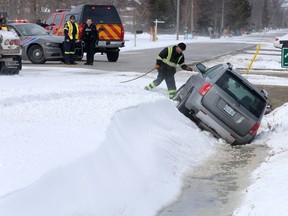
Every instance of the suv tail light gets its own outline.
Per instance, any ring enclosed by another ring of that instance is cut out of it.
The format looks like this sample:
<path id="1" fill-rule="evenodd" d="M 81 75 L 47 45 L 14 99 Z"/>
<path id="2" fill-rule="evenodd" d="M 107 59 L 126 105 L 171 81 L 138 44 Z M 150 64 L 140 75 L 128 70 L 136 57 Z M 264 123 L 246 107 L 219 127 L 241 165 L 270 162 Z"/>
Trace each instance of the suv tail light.
<path id="1" fill-rule="evenodd" d="M 258 122 L 256 122 L 253 126 L 252 128 L 249 132 L 250 135 L 255 136 L 256 135 L 258 130 L 260 126 L 260 123 Z"/>
<path id="2" fill-rule="evenodd" d="M 199 92 L 203 97 L 211 88 L 212 87 L 210 83 L 206 83 L 204 84 L 203 84 L 199 91 Z"/>

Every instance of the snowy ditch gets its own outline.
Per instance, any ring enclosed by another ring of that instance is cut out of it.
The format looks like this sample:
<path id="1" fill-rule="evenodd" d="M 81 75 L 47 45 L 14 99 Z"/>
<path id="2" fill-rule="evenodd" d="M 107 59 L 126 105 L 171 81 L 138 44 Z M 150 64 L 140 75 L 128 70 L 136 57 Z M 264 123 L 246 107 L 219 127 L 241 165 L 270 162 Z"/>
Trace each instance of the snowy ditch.
<path id="1" fill-rule="evenodd" d="M 159 212 L 158 216 L 199 216 L 197 215 L 206 216 L 216 215 L 227 216 L 232 215 L 234 210 L 236 209 L 241 202 L 243 197 L 242 191 L 251 184 L 251 180 L 247 178 L 259 165 L 268 156 L 268 150 L 267 146 L 259 144 L 253 144 L 242 146 L 231 147 L 229 144 L 218 145 L 215 152 L 205 162 L 189 171 L 185 176 L 184 181 L 184 186 L 182 190 L 182 193 L 177 200 L 164 208 Z"/>

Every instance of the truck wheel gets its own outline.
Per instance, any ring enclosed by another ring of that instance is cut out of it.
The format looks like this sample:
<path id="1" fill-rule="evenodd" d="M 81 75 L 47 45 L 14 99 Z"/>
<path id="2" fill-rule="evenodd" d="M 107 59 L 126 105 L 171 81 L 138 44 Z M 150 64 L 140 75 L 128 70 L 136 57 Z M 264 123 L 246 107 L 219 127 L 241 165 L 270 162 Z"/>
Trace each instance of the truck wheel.
<path id="1" fill-rule="evenodd" d="M 81 44 L 76 44 L 75 53 L 74 57 L 76 61 L 81 61 L 84 55 L 84 50 L 83 43 L 79 43 Z"/>
<path id="2" fill-rule="evenodd" d="M 18 75 L 20 71 L 18 70 L 14 70 L 16 71 L 12 71 L 8 74 L 11 75 Z"/>
<path id="3" fill-rule="evenodd" d="M 118 59 L 119 55 L 119 51 L 115 52 L 107 52 L 107 58 L 109 62 L 116 62 Z"/>
<path id="4" fill-rule="evenodd" d="M 28 59 L 34 64 L 44 64 L 46 61 L 44 54 L 44 52 L 42 48 L 38 45 L 33 45 L 28 49 L 27 53 Z"/>

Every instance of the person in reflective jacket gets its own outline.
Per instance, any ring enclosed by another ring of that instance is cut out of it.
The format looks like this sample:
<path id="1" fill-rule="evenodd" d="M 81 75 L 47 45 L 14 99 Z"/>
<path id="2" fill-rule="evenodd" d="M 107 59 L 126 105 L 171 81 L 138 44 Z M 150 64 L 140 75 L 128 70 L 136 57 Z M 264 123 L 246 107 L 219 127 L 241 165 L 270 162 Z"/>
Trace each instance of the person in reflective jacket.
<path id="1" fill-rule="evenodd" d="M 74 59 L 75 49 L 75 44 L 78 40 L 79 32 L 78 24 L 75 21 L 75 17 L 76 16 L 72 15 L 70 16 L 70 20 L 65 23 L 64 28 L 64 63 L 67 64 L 77 64 Z"/>
<path id="2" fill-rule="evenodd" d="M 87 59 L 85 65 L 93 65 L 94 60 L 95 48 L 96 44 L 98 40 L 98 30 L 97 30 L 95 25 L 93 24 L 91 19 L 88 18 L 84 27 L 82 31 L 82 40 L 83 40 L 85 44 L 86 58 Z"/>
<path id="3" fill-rule="evenodd" d="M 146 89 L 144 90 L 151 90 L 161 84 L 163 80 L 165 80 L 168 90 L 168 92 L 169 98 L 173 98 L 176 92 L 176 87 L 174 75 L 175 75 L 177 65 L 179 65 L 183 70 L 192 71 L 192 68 L 188 66 L 184 63 L 185 61 L 184 55 L 183 52 L 186 48 L 186 46 L 184 43 L 180 43 L 177 45 L 164 48 L 159 54 L 156 59 L 155 69 L 159 70 L 158 71 L 158 75 L 156 79 L 144 88 Z"/>

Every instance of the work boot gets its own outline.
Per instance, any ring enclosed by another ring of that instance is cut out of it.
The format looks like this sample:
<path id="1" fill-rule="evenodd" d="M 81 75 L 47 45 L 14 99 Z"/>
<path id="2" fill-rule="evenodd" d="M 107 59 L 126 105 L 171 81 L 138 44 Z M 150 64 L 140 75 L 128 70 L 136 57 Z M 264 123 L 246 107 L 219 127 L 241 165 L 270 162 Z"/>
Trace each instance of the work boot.
<path id="1" fill-rule="evenodd" d="M 150 83 L 149 85 L 145 86 L 145 88 L 143 89 L 147 90 L 151 90 L 155 88 L 156 86 L 154 83 L 155 82 Z"/>

